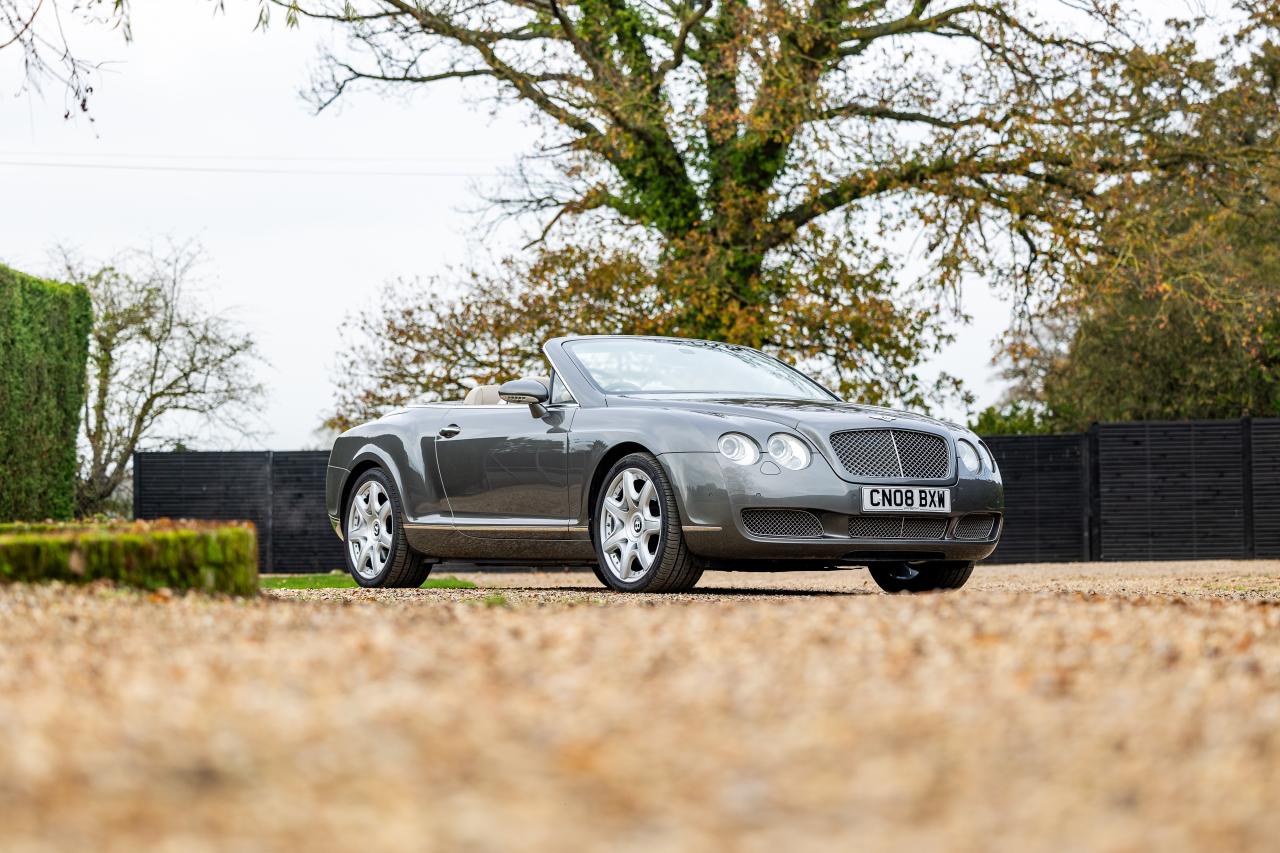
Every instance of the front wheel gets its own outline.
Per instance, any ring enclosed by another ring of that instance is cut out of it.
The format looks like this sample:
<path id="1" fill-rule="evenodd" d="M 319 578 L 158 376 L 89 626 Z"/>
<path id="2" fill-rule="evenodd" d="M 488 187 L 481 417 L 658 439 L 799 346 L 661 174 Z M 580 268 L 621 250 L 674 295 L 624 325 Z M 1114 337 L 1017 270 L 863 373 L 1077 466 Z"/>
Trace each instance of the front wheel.
<path id="1" fill-rule="evenodd" d="M 606 474 L 603 487 L 597 497 L 593 519 L 593 538 L 599 564 L 598 577 L 611 589 L 627 592 L 679 592 L 693 588 L 702 573 L 702 565 L 685 545 L 673 490 L 657 458 L 647 453 L 635 453 L 622 458 Z"/>
<path id="2" fill-rule="evenodd" d="M 889 593 L 906 592 L 911 593 L 959 589 L 968 581 L 974 566 L 974 562 L 946 561 L 914 563 L 904 562 L 869 566 L 869 573 L 882 590 Z"/>
<path id="3" fill-rule="evenodd" d="M 404 517 L 400 497 L 391 479 L 380 469 L 371 469 L 361 475 L 351 489 L 345 516 L 344 539 L 348 570 L 360 587 L 419 588 L 431 572 L 431 563 L 410 549 L 400 527 L 400 519 Z"/>

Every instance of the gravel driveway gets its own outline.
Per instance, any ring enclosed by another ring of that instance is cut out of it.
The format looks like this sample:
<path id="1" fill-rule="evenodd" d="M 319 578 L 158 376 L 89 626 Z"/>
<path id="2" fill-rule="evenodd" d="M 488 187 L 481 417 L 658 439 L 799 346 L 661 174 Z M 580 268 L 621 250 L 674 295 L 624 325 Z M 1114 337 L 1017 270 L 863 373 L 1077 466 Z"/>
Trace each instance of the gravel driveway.
<path id="1" fill-rule="evenodd" d="M 742 850 L 812 849 L 1105 850 L 1276 849 L 1280 831 L 1280 562 L 981 567 L 960 593 L 914 597 L 880 595 L 864 573 L 766 575 L 708 574 L 693 595 L 616 596 L 584 574 L 469 574 L 479 590 L 273 592 L 253 601 L 147 595 L 102 588 L 0 585 L 0 850 L 135 849 Z"/>

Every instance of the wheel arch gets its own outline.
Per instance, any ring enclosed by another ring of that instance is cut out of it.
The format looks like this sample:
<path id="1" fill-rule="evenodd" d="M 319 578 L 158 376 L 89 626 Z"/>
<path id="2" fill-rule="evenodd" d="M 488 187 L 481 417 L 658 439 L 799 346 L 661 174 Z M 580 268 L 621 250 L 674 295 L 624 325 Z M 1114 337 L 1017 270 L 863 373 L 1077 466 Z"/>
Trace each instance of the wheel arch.
<path id="1" fill-rule="evenodd" d="M 341 492 L 339 508 L 340 513 L 345 517 L 351 492 L 359 478 L 369 470 L 378 469 L 386 471 L 385 467 L 376 459 L 366 458 L 353 465 L 344 482 Z"/>
<path id="2" fill-rule="evenodd" d="M 358 479 L 366 472 L 373 469 L 381 470 L 391 481 L 398 493 L 402 504 L 406 498 L 405 486 L 397 466 L 385 451 L 373 444 L 368 444 L 355 454 L 341 489 L 339 507 L 340 519 L 346 512 L 351 491 Z"/>
<path id="3" fill-rule="evenodd" d="M 595 509 L 599 494 L 604 485 L 604 480 L 609 471 L 617 461 L 633 453 L 645 453 L 654 457 L 670 482 L 672 475 L 671 471 L 664 463 L 660 455 L 645 445 L 635 441 L 623 441 L 611 447 L 601 455 L 593 469 L 588 490 L 585 512 L 583 517 L 587 519 L 590 535 L 594 538 Z M 677 503 L 677 507 L 683 514 L 683 508 L 680 503 L 679 489 L 673 489 L 673 497 Z"/>

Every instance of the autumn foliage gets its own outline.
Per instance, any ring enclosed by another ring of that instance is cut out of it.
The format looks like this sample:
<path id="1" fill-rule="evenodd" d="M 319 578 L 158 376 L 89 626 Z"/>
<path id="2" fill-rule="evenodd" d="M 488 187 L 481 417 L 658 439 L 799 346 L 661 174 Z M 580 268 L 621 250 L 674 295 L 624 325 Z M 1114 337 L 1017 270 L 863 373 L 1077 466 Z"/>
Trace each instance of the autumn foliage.
<path id="1" fill-rule="evenodd" d="M 921 403 L 945 389 L 922 381 L 915 368 L 945 341 L 941 323 L 958 311 L 964 285 L 985 279 L 1027 304 L 1067 304 L 1084 267 L 1110 255 L 1116 211 L 1132 203 L 1124 190 L 1167 177 L 1255 167 L 1275 156 L 1271 140 L 1193 138 L 1187 129 L 1215 103 L 1240 56 L 1254 49 L 1274 24 L 1270 3 L 1240 3 L 1244 30 L 1216 56 L 1199 48 L 1202 20 L 1150 27 L 1124 3 L 786 0 L 632 2 L 628 0 L 427 0 L 302 1 L 288 4 L 292 21 L 328 22 L 348 43 L 327 54 L 311 94 L 321 109 L 361 87 L 410 88 L 463 79 L 545 127 L 545 143 L 523 161 L 518 180 L 493 201 L 538 223 L 532 250 L 495 273 L 482 273 L 450 299 L 444 285 L 402 288 L 384 315 L 364 322 L 367 339 L 396 363 L 363 371 L 364 387 L 344 390 L 339 422 L 410 394 L 449 395 L 462 380 L 511 375 L 536 356 L 537 337 L 556 332 L 656 332 L 731 341 L 764 348 L 816 372 L 848 395 L 878 402 Z"/>

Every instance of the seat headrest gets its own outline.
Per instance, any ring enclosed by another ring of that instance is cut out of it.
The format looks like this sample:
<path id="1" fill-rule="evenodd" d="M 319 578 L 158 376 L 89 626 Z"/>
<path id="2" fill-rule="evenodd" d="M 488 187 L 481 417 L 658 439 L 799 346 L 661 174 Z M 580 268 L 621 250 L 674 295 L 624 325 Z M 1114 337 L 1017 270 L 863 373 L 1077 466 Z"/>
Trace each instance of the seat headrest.
<path id="1" fill-rule="evenodd" d="M 468 391 L 463 401 L 463 405 L 494 405 L 502 402 L 499 396 L 499 385 L 481 385 L 473 388 Z"/>

